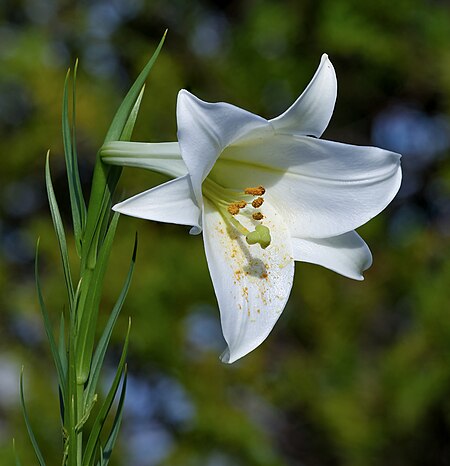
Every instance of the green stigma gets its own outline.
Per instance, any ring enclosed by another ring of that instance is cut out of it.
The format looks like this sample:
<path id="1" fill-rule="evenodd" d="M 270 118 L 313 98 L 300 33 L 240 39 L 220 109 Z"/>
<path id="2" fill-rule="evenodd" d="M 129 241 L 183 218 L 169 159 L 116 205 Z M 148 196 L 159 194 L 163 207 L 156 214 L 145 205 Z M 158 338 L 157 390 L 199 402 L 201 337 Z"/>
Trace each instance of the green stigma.
<path id="1" fill-rule="evenodd" d="M 252 245 L 257 243 L 264 249 L 270 245 L 271 241 L 270 231 L 268 227 L 262 225 L 258 225 L 255 227 L 255 231 L 251 232 L 246 235 L 246 240 L 248 244 Z"/>

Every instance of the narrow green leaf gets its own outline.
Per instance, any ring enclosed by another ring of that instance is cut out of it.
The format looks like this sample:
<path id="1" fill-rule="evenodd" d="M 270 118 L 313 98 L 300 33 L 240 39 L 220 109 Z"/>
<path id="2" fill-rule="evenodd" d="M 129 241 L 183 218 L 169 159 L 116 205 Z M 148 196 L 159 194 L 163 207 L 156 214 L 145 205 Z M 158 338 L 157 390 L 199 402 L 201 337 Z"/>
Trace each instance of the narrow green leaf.
<path id="1" fill-rule="evenodd" d="M 86 220 L 86 206 L 81 186 L 81 182 L 79 174 L 78 160 L 76 138 L 76 85 L 78 66 L 78 59 L 76 59 L 74 69 L 73 85 L 72 106 L 72 157 L 74 168 L 74 179 L 76 196 L 77 200 L 77 205 L 79 203 L 82 230 L 82 234 L 84 231 Z M 81 242 L 80 244 L 80 252 L 81 250 Z"/>
<path id="2" fill-rule="evenodd" d="M 68 88 L 70 69 L 67 74 L 64 85 L 62 112 L 62 123 L 63 141 L 69 190 L 76 248 L 79 256 L 81 257 L 81 245 L 85 220 L 86 208 L 81 188 L 78 166 L 76 144 L 76 134 L 75 130 L 76 108 L 75 100 L 76 88 L 76 75 L 78 63 L 76 61 L 73 82 L 72 122 L 72 129 L 69 120 L 69 109 Z"/>
<path id="3" fill-rule="evenodd" d="M 145 84 L 144 84 L 130 113 L 121 135 L 121 141 L 130 141 L 132 134 L 135 124 L 139 111 L 143 96 L 145 89 Z"/>
<path id="4" fill-rule="evenodd" d="M 43 317 L 44 326 L 53 358 L 57 373 L 59 386 L 60 388 L 63 400 L 65 400 L 66 392 L 66 380 L 64 371 L 58 348 L 56 344 L 48 312 L 43 298 L 39 275 L 38 255 L 39 249 L 39 239 L 36 246 L 35 265 L 35 281 L 39 304 L 40 309 Z"/>
<path id="5" fill-rule="evenodd" d="M 99 464 L 101 466 L 105 466 L 106 464 L 104 460 L 104 451 L 102 446 L 101 444 L 99 448 L 100 456 L 100 463 L 97 463 L 97 465 Z"/>
<path id="6" fill-rule="evenodd" d="M 69 428 L 68 453 L 69 466 L 78 466 L 77 463 L 78 436 L 76 430 L 76 404 L 75 397 L 73 394 L 70 399 L 70 416 L 71 420 Z"/>
<path id="7" fill-rule="evenodd" d="M 104 219 L 109 213 L 113 193 L 121 174 L 122 168 L 120 167 L 103 164 L 99 154 L 94 171 L 92 186 L 83 245 L 82 258 L 82 269 L 86 267 L 94 268 L 97 257 L 97 251 L 102 238 L 99 231 L 104 223 Z M 163 45 L 167 32 L 166 30 L 156 50 L 132 86 L 118 109 L 105 138 L 104 143 L 116 140 L 126 140 L 131 137 L 131 133 L 136 117 L 131 114 L 140 107 L 137 104 L 147 77 L 155 62 Z"/>
<path id="8" fill-rule="evenodd" d="M 67 375 L 67 368 L 68 364 L 67 359 L 67 350 L 65 342 L 65 326 L 64 313 L 62 312 L 61 314 L 59 335 L 58 344 L 58 354 L 61 365 L 62 373 L 62 378 L 66 387 Z M 67 387 L 63 391 L 61 388 L 61 382 L 60 384 L 59 390 L 60 400 L 60 411 L 62 423 L 64 426 L 65 415 L 66 397 Z"/>
<path id="9" fill-rule="evenodd" d="M 66 74 L 63 91 L 62 114 L 62 123 L 63 143 L 64 151 L 66 158 L 66 162 L 70 165 L 72 161 L 71 157 L 72 151 L 72 144 L 70 126 L 69 118 L 68 113 L 68 86 L 70 74 L 70 68 Z"/>
<path id="10" fill-rule="evenodd" d="M 34 451 L 39 462 L 40 466 L 45 466 L 45 461 L 43 457 L 37 442 L 33 431 L 31 425 L 25 403 L 24 399 L 23 384 L 23 366 L 22 369 L 20 379 L 20 398 L 22 410 L 30 440 L 33 446 Z"/>
<path id="11" fill-rule="evenodd" d="M 49 152 L 48 150 L 46 159 L 45 174 L 46 185 L 49 204 L 54 227 L 56 234 L 60 250 L 64 274 L 69 301 L 70 306 L 72 307 L 74 292 L 70 269 L 67 245 L 65 233 L 61 217 L 53 188 L 50 171 L 49 158 Z"/>
<path id="12" fill-rule="evenodd" d="M 126 373 L 126 359 L 128 347 L 131 324 L 131 320 L 130 320 L 121 356 L 115 376 L 109 391 L 101 407 L 93 424 L 88 440 L 83 457 L 83 466 L 89 466 L 93 459 L 94 453 L 100 440 L 100 435 L 109 412 L 111 408 L 121 380 L 123 375 Z"/>
<path id="13" fill-rule="evenodd" d="M 79 300 L 82 307 L 82 313 L 76 342 L 77 356 L 77 371 L 78 383 L 85 383 L 89 374 L 91 361 L 93 350 L 97 319 L 103 281 L 117 225 L 120 214 L 115 213 L 112 220 L 104 242 L 101 248 L 96 266 L 88 284 L 88 288 L 83 301 Z"/>
<path id="14" fill-rule="evenodd" d="M 167 32 L 166 30 L 156 50 L 153 55 L 139 75 L 122 102 L 114 118 L 105 138 L 105 143 L 116 140 L 126 140 L 122 138 L 123 132 L 133 108 L 141 92 L 147 78 L 163 46 Z"/>
<path id="15" fill-rule="evenodd" d="M 119 315 L 128 292 L 131 281 L 135 263 L 137 250 L 137 234 L 135 240 L 132 257 L 127 276 L 120 294 L 114 307 L 111 312 L 110 316 L 97 345 L 92 361 L 90 376 L 86 388 L 86 405 L 88 405 L 94 397 L 96 391 L 99 378 L 108 346 L 115 324 Z"/>
<path id="16" fill-rule="evenodd" d="M 67 378 L 67 351 L 65 341 L 65 324 L 64 313 L 61 313 L 60 326 L 58 345 L 58 350 L 59 358 L 61 365 L 62 373 L 64 382 Z"/>
<path id="17" fill-rule="evenodd" d="M 18 466 L 22 466 L 20 459 L 16 450 L 15 440 L 14 437 L 12 441 L 13 443 L 13 450 L 15 461 L 15 465 Z"/>
<path id="18" fill-rule="evenodd" d="M 71 318 L 68 334 L 68 344 L 69 352 L 68 359 L 69 363 L 68 374 L 68 384 L 67 411 L 68 413 L 64 427 L 67 434 L 67 450 L 68 466 L 80 466 L 77 464 L 78 448 L 78 436 L 76 430 L 76 426 L 78 422 L 77 415 L 77 391 L 78 389 L 75 364 L 76 364 L 75 347 L 74 336 L 76 331 L 74 325 L 74 320 Z"/>
<path id="19" fill-rule="evenodd" d="M 127 371 L 125 368 L 125 373 L 124 375 L 120 397 L 115 417 L 113 421 L 112 427 L 103 451 L 101 458 L 101 466 L 107 466 L 108 464 L 119 433 L 123 416 L 123 410 L 126 392 L 127 378 Z"/>

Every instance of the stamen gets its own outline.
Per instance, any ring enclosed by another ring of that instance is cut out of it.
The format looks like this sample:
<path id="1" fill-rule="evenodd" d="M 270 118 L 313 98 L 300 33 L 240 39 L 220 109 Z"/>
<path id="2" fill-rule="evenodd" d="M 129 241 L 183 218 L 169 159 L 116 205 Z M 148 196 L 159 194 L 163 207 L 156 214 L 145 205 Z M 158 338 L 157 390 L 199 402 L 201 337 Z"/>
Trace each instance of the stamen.
<path id="1" fill-rule="evenodd" d="M 229 216 L 228 219 L 230 222 L 242 235 L 246 236 L 250 234 L 250 231 L 246 228 L 237 220 L 232 216 Z"/>
<path id="2" fill-rule="evenodd" d="M 248 205 L 246 201 L 241 199 L 243 196 L 242 191 L 238 192 L 231 189 L 225 188 L 211 179 L 207 178 L 203 183 L 202 189 L 205 196 L 211 203 L 213 203 L 226 222 L 232 225 L 239 233 L 245 237 L 248 245 L 258 244 L 264 249 L 270 245 L 271 241 L 270 231 L 266 226 L 258 224 L 251 233 L 236 217 L 239 214 L 249 217 L 250 212 L 239 212 Z M 257 209 L 264 203 L 264 198 L 255 196 L 262 196 L 266 191 L 263 186 L 257 186 L 244 189 L 244 194 L 256 197 L 251 202 L 253 208 Z M 262 220 L 265 216 L 260 212 L 253 212 L 252 217 L 255 220 Z"/>
<path id="3" fill-rule="evenodd" d="M 264 203 L 264 199 L 262 197 L 258 197 L 252 201 L 252 206 L 255 208 L 259 208 Z"/>
<path id="4" fill-rule="evenodd" d="M 257 187 L 253 187 L 245 188 L 244 193 L 247 194 L 255 196 L 260 196 L 264 195 L 265 191 L 265 189 L 263 186 L 259 186 Z"/>
<path id="5" fill-rule="evenodd" d="M 245 208 L 247 204 L 244 200 L 233 203 L 229 204 L 229 205 L 227 208 L 228 212 L 232 215 L 237 215 L 241 209 Z"/>
<path id="6" fill-rule="evenodd" d="M 228 212 L 232 215 L 236 215 L 238 214 L 240 210 L 238 206 L 234 203 L 232 204 L 230 204 L 227 208 Z"/>

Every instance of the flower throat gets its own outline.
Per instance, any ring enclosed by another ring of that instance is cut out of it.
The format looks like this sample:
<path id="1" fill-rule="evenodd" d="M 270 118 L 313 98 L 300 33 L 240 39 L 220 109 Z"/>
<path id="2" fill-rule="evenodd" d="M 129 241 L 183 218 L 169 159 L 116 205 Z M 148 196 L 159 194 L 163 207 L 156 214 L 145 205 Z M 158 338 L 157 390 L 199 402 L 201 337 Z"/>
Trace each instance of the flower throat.
<path id="1" fill-rule="evenodd" d="M 249 245 L 258 244 L 264 249 L 270 245 L 271 239 L 269 228 L 261 224 L 256 225 L 254 231 L 250 231 L 235 217 L 239 214 L 249 217 L 256 221 L 261 221 L 264 217 L 262 213 L 258 209 L 263 205 L 264 201 L 263 195 L 267 192 L 263 186 L 245 188 L 242 192 L 240 192 L 225 188 L 208 178 L 203 181 L 202 191 L 206 198 L 213 203 L 226 222 L 231 225 L 240 233 L 245 236 L 246 240 Z M 250 206 L 254 211 L 248 211 Z"/>

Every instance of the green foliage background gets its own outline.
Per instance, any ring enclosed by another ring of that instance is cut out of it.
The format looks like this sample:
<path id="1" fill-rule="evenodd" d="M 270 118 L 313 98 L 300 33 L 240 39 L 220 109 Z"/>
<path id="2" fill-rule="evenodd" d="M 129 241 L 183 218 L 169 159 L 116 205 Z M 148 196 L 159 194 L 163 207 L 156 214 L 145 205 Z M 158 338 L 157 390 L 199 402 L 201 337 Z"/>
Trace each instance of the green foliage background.
<path id="1" fill-rule="evenodd" d="M 371 1 L 339 0 L 195 2 L 129 0 L 62 1 L 52 0 L 3 0 L 0 9 L 0 464 L 12 464 L 11 438 L 15 437 L 24 464 L 35 464 L 18 404 L 18 383 L 21 364 L 25 364 L 25 387 L 31 417 L 49 464 L 58 464 L 60 456 L 57 385 L 36 300 L 33 278 L 34 244 L 40 235 L 43 289 L 56 321 L 64 301 L 63 277 L 44 189 L 44 155 L 51 148 L 54 185 L 67 224 L 70 220 L 60 130 L 62 88 L 66 70 L 79 57 L 77 123 L 81 172 L 87 195 L 95 154 L 122 97 L 154 49 L 166 26 L 170 29 L 164 48 L 150 77 L 133 140 L 168 141 L 176 139 L 175 103 L 178 90 L 184 86 L 204 100 L 230 102 L 271 119 L 291 104 L 312 77 L 323 51 L 328 53 L 336 69 L 339 86 L 337 107 L 324 138 L 355 144 L 380 144 L 403 153 L 404 183 L 399 196 L 384 213 L 359 230 L 374 253 L 374 265 L 358 283 L 312 265 L 297 263 L 295 284 L 286 310 L 266 343 L 232 367 L 221 364 L 217 357 L 222 348 L 217 307 L 204 257 L 201 238 L 189 236 L 186 228 L 122 217 L 106 284 L 105 309 L 111 308 L 124 280 L 136 230 L 140 240 L 133 284 L 115 334 L 117 349 L 108 356 L 113 369 L 130 314 L 133 324 L 129 357 L 130 390 L 121 441 L 112 465 L 246 465 L 371 466 L 450 465 L 450 161 L 449 157 L 450 61 L 450 7 L 447 1 L 429 0 Z M 127 169 L 118 185 L 123 198 L 164 181 L 162 176 Z"/>

